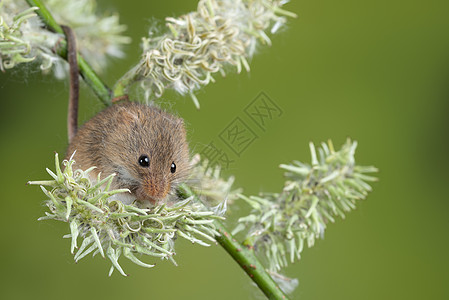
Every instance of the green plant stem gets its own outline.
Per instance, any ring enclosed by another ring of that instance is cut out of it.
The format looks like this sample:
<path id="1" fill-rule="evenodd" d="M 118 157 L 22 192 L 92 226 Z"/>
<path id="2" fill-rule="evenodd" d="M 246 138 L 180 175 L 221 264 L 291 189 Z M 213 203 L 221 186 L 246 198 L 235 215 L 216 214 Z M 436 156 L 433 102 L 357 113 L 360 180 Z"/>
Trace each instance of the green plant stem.
<path id="1" fill-rule="evenodd" d="M 215 237 L 217 241 L 233 258 L 269 299 L 288 299 L 287 297 L 273 280 L 259 261 L 254 254 L 251 246 L 244 246 L 233 238 L 231 234 L 220 221 L 214 223 L 220 235 Z M 126 93 L 129 86 L 137 80 L 135 77 L 131 76 L 131 72 L 126 73 L 117 83 L 114 88 L 114 92 L 112 95 L 111 91 L 95 73 L 84 59 L 78 55 L 78 63 L 81 75 L 88 85 L 106 106 L 111 105 L 111 96 L 117 97 L 122 96 Z M 36 12 L 47 26 L 52 30 L 59 33 L 64 34 L 62 29 L 49 12 L 40 0 L 26 0 L 30 6 L 34 6 L 40 8 Z M 56 52 L 62 58 L 67 59 L 67 44 L 65 40 L 62 40 Z M 185 185 L 181 185 L 178 190 L 183 196 L 188 197 L 193 196 L 199 201 L 198 197 Z"/>
<path id="2" fill-rule="evenodd" d="M 109 106 L 111 105 L 111 91 L 90 66 L 83 58 L 82 56 L 78 54 L 78 64 L 80 71 L 80 73 L 84 80 L 88 85 L 94 92 L 103 103 L 104 105 Z M 65 35 L 61 27 L 55 20 L 51 14 L 40 0 L 26 0 L 28 4 L 32 7 L 37 7 L 39 8 L 36 12 L 41 19 L 48 28 L 50 30 L 60 34 Z M 67 44 L 65 39 L 59 42 L 57 48 L 56 46 L 55 52 L 61 57 L 67 60 Z"/>
<path id="3" fill-rule="evenodd" d="M 225 251 L 229 253 L 232 257 L 255 283 L 256 283 L 263 293 L 270 299 L 288 299 L 287 297 L 266 271 L 262 264 L 259 261 L 254 254 L 253 247 L 249 245 L 244 246 L 236 240 L 220 221 L 216 220 L 214 223 L 217 230 L 221 235 L 215 237 L 216 241 L 222 246 Z M 198 201 L 200 201 L 193 191 L 187 186 L 183 184 L 178 189 L 182 196 L 186 198 L 192 196 Z"/>
<path id="4" fill-rule="evenodd" d="M 116 83 L 113 88 L 113 97 L 119 97 L 128 94 L 128 88 L 134 83 L 138 81 L 137 74 L 136 70 L 134 69 L 138 67 L 134 67 L 122 76 Z"/>

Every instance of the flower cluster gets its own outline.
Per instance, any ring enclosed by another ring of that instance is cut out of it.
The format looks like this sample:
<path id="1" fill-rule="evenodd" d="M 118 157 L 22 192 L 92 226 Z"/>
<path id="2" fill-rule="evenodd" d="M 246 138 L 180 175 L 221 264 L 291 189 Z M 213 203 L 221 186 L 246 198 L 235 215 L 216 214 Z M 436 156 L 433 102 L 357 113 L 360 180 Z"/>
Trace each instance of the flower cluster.
<path id="1" fill-rule="evenodd" d="M 281 193 L 265 193 L 258 196 L 248 196 L 240 195 L 252 208 L 250 215 L 240 218 L 238 224 L 233 233 L 237 233 L 247 229 L 245 244 L 254 247 L 259 255 L 267 261 L 271 272 L 275 272 L 288 265 L 288 257 L 291 262 L 299 258 L 305 243 L 310 247 L 314 244 L 316 238 L 323 237 L 327 222 L 334 222 L 336 216 L 344 217 L 345 213 L 355 208 L 356 202 L 366 197 L 371 188 L 367 182 L 375 181 L 376 178 L 365 174 L 378 171 L 373 167 L 359 166 L 355 164 L 354 155 L 357 143 L 348 140 L 339 151 L 335 151 L 331 142 L 322 143 L 317 155 L 314 145 L 310 144 L 312 161 L 310 165 L 295 161 L 293 164 L 280 165 L 286 172 L 287 181 Z"/>
<path id="2" fill-rule="evenodd" d="M 64 77 L 66 73 L 66 65 L 63 61 L 53 50 L 63 35 L 45 29 L 35 12 L 38 8 L 29 6 L 25 0 L 1 0 L 0 5 L 0 70 L 9 69 L 19 64 L 34 61 L 39 62 L 41 69 L 48 72 L 53 69 L 55 76 L 59 78 Z M 122 57 L 123 53 L 121 49 L 122 45 L 130 42 L 129 38 L 122 35 L 127 27 L 118 23 L 118 15 L 98 16 L 95 11 L 96 4 L 95 0 L 64 1 L 60 0 L 47 0 L 46 4 L 51 11 L 57 22 L 72 27 L 77 37 L 77 45 L 80 52 L 98 73 L 106 66 L 107 56 Z"/>
<path id="3" fill-rule="evenodd" d="M 199 107 L 199 103 L 193 92 L 201 86 L 205 85 L 214 80 L 212 74 L 218 72 L 224 75 L 226 66 L 235 66 L 239 73 L 243 67 L 249 71 L 249 65 L 247 61 L 254 53 L 258 42 L 267 44 L 271 43 L 266 31 L 271 27 L 271 33 L 276 32 L 281 25 L 285 23 L 285 16 L 297 16 L 280 8 L 287 1 L 271 0 L 200 0 L 196 11 L 189 13 L 178 18 L 167 18 L 167 25 L 170 31 L 162 36 L 154 37 L 152 31 L 149 38 L 145 38 L 143 44 L 144 52 L 141 62 L 124 77 L 123 81 L 136 81 L 140 80 L 148 98 L 151 94 L 158 98 L 163 94 L 165 89 L 171 88 L 181 94 L 190 94 L 196 106 Z"/>
<path id="4" fill-rule="evenodd" d="M 41 29 L 41 25 L 39 20 L 34 12 L 39 8 L 28 6 L 25 1 L 20 1 L 4 0 L 0 2 L 0 68 L 2 71 L 12 68 L 18 64 L 32 61 L 39 57 L 41 61 L 41 68 L 45 70 L 49 69 L 55 60 L 59 60 L 56 55 L 52 53 L 51 49 L 56 43 L 59 37 L 55 34 Z"/>
<path id="5" fill-rule="evenodd" d="M 221 215 L 220 209 L 225 211 L 228 204 L 232 204 L 238 198 L 238 194 L 242 192 L 242 188 L 232 189 L 235 178 L 231 176 L 225 180 L 221 175 L 221 168 L 219 164 L 211 166 L 208 160 L 206 159 L 201 160 L 199 154 L 198 154 L 193 157 L 191 164 L 193 165 L 190 183 L 192 191 L 196 194 L 203 203 L 210 207 L 215 207 L 217 212 Z"/>
<path id="6" fill-rule="evenodd" d="M 70 223 L 70 234 L 64 236 L 71 239 L 71 252 L 75 254 L 74 260 L 78 261 L 90 253 L 94 255 L 98 253 L 109 258 L 112 263 L 110 274 L 116 269 L 122 274 L 126 276 L 118 261 L 121 255 L 133 262 L 144 267 L 151 267 L 155 266 L 143 262 L 137 258 L 136 254 L 168 259 L 176 264 L 173 256 L 175 255 L 174 242 L 178 236 L 200 245 L 209 246 L 206 241 L 215 243 L 214 237 L 220 234 L 215 230 L 214 221 L 224 218 L 207 209 L 202 203 L 196 202 L 190 197 L 186 199 L 182 198 L 171 207 L 164 204 L 150 208 L 139 207 L 139 203 L 127 205 L 111 197 L 116 194 L 130 192 L 126 189 L 109 190 L 114 174 L 103 179 L 99 178 L 94 185 L 89 179 L 88 174 L 94 167 L 84 171 L 72 169 L 73 160 L 63 160 L 64 169 L 62 171 L 57 153 L 55 159 L 56 172 L 46 169 L 54 180 L 46 181 L 33 181 L 28 184 L 40 185 L 47 198 L 46 204 L 50 211 L 39 220 L 53 219 Z M 78 238 L 82 238 L 82 242 L 78 249 Z M 49 191 L 44 186 L 51 187 Z"/>
<path id="7" fill-rule="evenodd" d="M 65 24 L 69 26 L 74 30 L 77 37 L 78 50 L 92 67 L 95 71 L 100 73 L 107 66 L 107 62 L 108 57 L 122 58 L 124 54 L 122 50 L 123 45 L 131 43 L 131 38 L 122 34 L 127 30 L 127 26 L 119 23 L 119 16 L 117 13 L 111 14 L 104 14 L 98 15 L 96 11 L 96 0 L 79 0 L 75 1 L 53 0 L 46 0 L 47 7 L 52 13 L 56 21 L 60 24 Z"/>

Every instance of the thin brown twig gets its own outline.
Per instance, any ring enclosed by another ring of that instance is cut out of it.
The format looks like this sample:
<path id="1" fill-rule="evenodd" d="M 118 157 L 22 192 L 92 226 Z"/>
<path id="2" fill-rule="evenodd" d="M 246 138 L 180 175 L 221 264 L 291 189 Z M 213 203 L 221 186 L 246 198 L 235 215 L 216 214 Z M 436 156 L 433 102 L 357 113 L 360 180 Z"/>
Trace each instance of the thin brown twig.
<path id="1" fill-rule="evenodd" d="M 79 92 L 79 71 L 77 59 L 76 40 L 73 30 L 69 26 L 61 25 L 62 28 L 66 36 L 67 44 L 67 59 L 69 64 L 70 72 L 69 70 L 70 78 L 70 86 L 68 108 L 68 120 L 67 118 L 68 126 L 68 139 L 70 143 L 76 134 L 78 127 L 78 114 Z"/>

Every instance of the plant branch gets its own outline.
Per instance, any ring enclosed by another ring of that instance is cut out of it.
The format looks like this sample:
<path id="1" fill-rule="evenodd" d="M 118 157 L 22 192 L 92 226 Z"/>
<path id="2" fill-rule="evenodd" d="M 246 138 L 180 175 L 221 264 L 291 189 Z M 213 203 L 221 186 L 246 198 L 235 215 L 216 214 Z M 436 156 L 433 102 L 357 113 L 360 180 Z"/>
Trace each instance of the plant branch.
<path id="1" fill-rule="evenodd" d="M 113 87 L 112 93 L 114 98 L 121 97 L 127 94 L 128 94 L 128 90 L 130 86 L 134 83 L 138 81 L 139 74 L 136 71 L 136 67 L 134 67 L 126 73 L 117 81 Z"/>
<path id="2" fill-rule="evenodd" d="M 111 105 L 111 91 L 90 66 L 83 58 L 82 56 L 78 54 L 78 66 L 80 70 L 80 73 L 84 80 L 88 85 L 94 92 L 103 103 L 104 105 L 109 106 Z M 47 27 L 52 31 L 64 35 L 64 32 L 62 28 L 56 21 L 51 14 L 40 0 L 26 0 L 28 4 L 32 7 L 37 7 L 39 8 L 36 12 Z M 67 43 L 64 38 L 58 45 L 55 50 L 58 55 L 67 60 Z"/>
<path id="3" fill-rule="evenodd" d="M 233 258 L 247 274 L 258 286 L 265 295 L 270 299 L 288 299 L 287 297 L 266 271 L 264 267 L 255 256 L 251 247 L 245 246 L 238 242 L 220 221 L 216 220 L 214 223 L 217 231 L 222 235 L 215 237 L 216 241 L 222 246 L 224 250 L 230 254 Z M 198 201 L 200 201 L 196 195 L 186 185 L 182 185 L 177 189 L 185 198 L 192 196 Z"/>
<path id="4" fill-rule="evenodd" d="M 288 299 L 287 297 L 273 280 L 259 261 L 255 256 L 251 248 L 248 248 L 237 242 L 221 222 L 217 221 L 214 224 L 221 235 L 215 237 L 217 241 L 233 258 L 259 287 L 266 296 L 270 299 Z M 128 73 L 114 86 L 114 93 L 107 87 L 83 58 L 78 54 L 78 64 L 82 77 L 103 103 L 107 106 L 111 105 L 111 96 L 115 97 L 124 95 L 129 84 L 137 79 Z M 26 0 L 30 6 L 38 7 L 37 13 L 49 29 L 58 33 L 64 34 L 63 30 L 40 0 Z M 65 39 L 60 42 L 56 53 L 63 58 L 67 60 L 67 43 Z M 199 201 L 198 197 L 186 186 L 183 185 L 179 188 L 179 192 L 186 197 L 193 196 Z"/>

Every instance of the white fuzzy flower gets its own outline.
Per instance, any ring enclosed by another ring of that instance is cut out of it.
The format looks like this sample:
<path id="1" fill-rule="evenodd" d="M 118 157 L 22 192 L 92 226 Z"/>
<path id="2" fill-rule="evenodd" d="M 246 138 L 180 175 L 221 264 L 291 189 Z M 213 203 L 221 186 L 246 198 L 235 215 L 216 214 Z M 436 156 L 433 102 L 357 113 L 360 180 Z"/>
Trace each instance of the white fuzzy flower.
<path id="1" fill-rule="evenodd" d="M 311 164 L 307 164 L 296 161 L 291 164 L 283 164 L 279 166 L 286 171 L 287 180 L 283 190 L 279 193 L 264 193 L 258 196 L 239 196 L 252 207 L 251 213 L 247 216 L 240 218 L 238 226 L 234 229 L 233 234 L 243 231 L 245 232 L 245 243 L 254 247 L 259 255 L 268 263 L 270 272 L 277 272 L 288 265 L 288 260 L 293 263 L 295 259 L 299 259 L 305 244 L 311 247 L 317 238 L 322 238 L 328 222 L 334 222 L 336 216 L 344 217 L 345 213 L 355 208 L 356 203 L 366 197 L 372 187 L 366 182 L 372 182 L 378 180 L 366 173 L 378 172 L 376 168 L 356 165 L 354 156 L 357 143 L 348 140 L 339 151 L 335 151 L 332 142 L 322 143 L 317 155 L 314 144 L 310 144 L 312 160 Z"/>
<path id="2" fill-rule="evenodd" d="M 40 220 L 50 219 L 62 221 L 69 223 L 70 233 L 64 237 L 71 239 L 71 252 L 75 254 L 74 258 L 77 262 L 90 253 L 99 254 L 110 259 L 112 264 L 109 275 L 116 269 L 122 274 L 126 276 L 118 261 L 121 255 L 138 265 L 149 268 L 155 266 L 141 261 L 135 255 L 161 258 L 169 260 L 176 264 L 174 258 L 175 252 L 174 247 L 175 241 L 178 237 L 203 246 L 209 246 L 208 242 L 215 243 L 215 237 L 220 235 L 215 228 L 214 221 L 225 219 L 191 197 L 185 197 L 179 196 L 178 200 L 170 205 L 164 203 L 154 207 L 142 206 L 140 202 L 124 203 L 112 196 L 124 193 L 129 193 L 128 189 L 109 190 L 115 173 L 102 179 L 99 174 L 97 180 L 91 180 L 89 174 L 95 167 L 90 168 L 84 171 L 71 169 L 74 163 L 74 159 L 64 160 L 62 169 L 58 157 L 55 153 L 55 172 L 47 169 L 52 179 L 47 181 L 33 181 L 28 184 L 40 185 L 42 190 L 47 197 L 46 205 L 50 209 Z M 78 249 L 78 239 L 82 240 L 81 244 Z"/>
<path id="3" fill-rule="evenodd" d="M 57 42 L 59 38 L 57 34 L 41 29 L 42 25 L 35 12 L 37 8 L 28 6 L 25 1 L 19 1 L 5 0 L 0 3 L 0 67 L 2 70 L 12 68 L 18 64 L 32 61 L 38 58 L 41 62 L 41 68 L 45 70 L 51 67 L 55 61 L 61 60 L 58 56 L 50 50 Z"/>
<path id="4" fill-rule="evenodd" d="M 144 38 L 143 43 L 144 52 L 139 65 L 124 76 L 123 80 L 119 82 L 116 91 L 120 91 L 134 81 L 141 81 L 147 96 L 153 95 L 158 98 L 163 94 L 164 90 L 170 88 L 181 94 L 190 94 L 196 106 L 200 106 L 192 92 L 214 80 L 212 74 L 219 72 L 224 76 L 227 66 L 234 66 L 239 73 L 243 68 L 249 70 L 247 59 L 254 55 L 257 43 L 272 44 L 266 32 L 271 27 L 274 33 L 285 21 L 285 16 L 295 16 L 295 14 L 285 11 L 280 8 L 286 1 L 260 0 L 200 0 L 196 11 L 189 13 L 178 18 L 166 18 L 167 24 L 170 31 L 162 36 L 154 37 L 152 32 L 149 33 L 150 38 Z"/>
<path id="5" fill-rule="evenodd" d="M 25 0 L 2 0 L 0 4 L 0 70 L 12 68 L 19 64 L 34 61 L 39 62 L 42 70 L 47 71 L 53 69 L 56 77 L 64 77 L 66 66 L 62 59 L 53 51 L 63 35 L 46 30 L 35 12 L 39 8 L 29 6 Z M 108 56 L 115 57 L 123 57 L 122 45 L 130 42 L 129 38 L 121 35 L 127 27 L 119 24 L 117 15 L 113 15 L 101 17 L 95 14 L 96 0 L 79 0 L 75 1 L 49 0 L 45 3 L 57 22 L 72 27 L 76 34 L 78 49 L 81 53 L 97 72 L 101 72 L 106 66 Z"/>
<path id="6" fill-rule="evenodd" d="M 124 56 L 122 46 L 131 42 L 130 38 L 122 35 L 126 29 L 126 25 L 119 24 L 119 14 L 105 15 L 100 16 L 96 14 L 96 0 L 78 0 L 74 1 L 54 0 L 46 0 L 47 7 L 52 13 L 55 19 L 58 23 L 70 26 L 75 32 L 77 39 L 77 46 L 78 50 L 92 67 L 95 71 L 100 72 L 106 67 L 108 56 L 120 58 Z"/>

